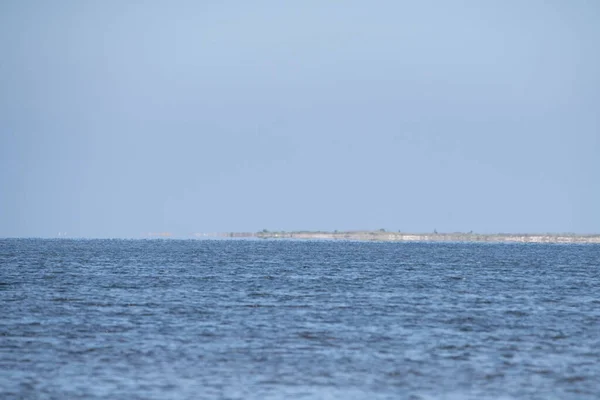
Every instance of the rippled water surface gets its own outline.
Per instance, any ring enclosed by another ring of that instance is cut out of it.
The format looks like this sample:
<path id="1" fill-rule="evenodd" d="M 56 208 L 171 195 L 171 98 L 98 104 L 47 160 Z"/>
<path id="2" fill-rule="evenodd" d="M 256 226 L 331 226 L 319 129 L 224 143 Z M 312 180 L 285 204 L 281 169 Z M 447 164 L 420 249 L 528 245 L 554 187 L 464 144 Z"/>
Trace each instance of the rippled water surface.
<path id="1" fill-rule="evenodd" d="M 7 399 L 371 399 L 596 399 L 600 397 L 600 245 L 536 245 L 264 241 L 0 240 L 0 398 Z"/>

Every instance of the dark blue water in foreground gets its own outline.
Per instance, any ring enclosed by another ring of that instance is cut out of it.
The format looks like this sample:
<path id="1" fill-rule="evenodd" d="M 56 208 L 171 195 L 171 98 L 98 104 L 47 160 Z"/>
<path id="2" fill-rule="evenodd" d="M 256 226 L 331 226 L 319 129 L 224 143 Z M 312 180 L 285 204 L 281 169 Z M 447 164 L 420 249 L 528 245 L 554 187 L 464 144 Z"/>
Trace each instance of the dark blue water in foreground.
<path id="1" fill-rule="evenodd" d="M 273 241 L 226 241 L 0 240 L 0 399 L 510 399 L 600 399 L 600 245 L 447 244 Z"/>

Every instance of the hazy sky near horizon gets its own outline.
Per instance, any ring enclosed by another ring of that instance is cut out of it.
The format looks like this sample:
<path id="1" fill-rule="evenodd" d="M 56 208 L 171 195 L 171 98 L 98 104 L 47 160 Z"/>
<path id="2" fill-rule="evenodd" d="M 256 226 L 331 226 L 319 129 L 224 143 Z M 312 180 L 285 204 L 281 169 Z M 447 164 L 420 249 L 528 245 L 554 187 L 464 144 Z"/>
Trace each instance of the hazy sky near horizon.
<path id="1" fill-rule="evenodd" d="M 179 235 L 214 231 L 386 229 L 396 231 L 557 232 L 600 233 L 600 3 L 593 1 L 315 1 L 52 1 L 0 1 L 0 237 L 55 237 L 59 231 L 75 237 L 138 237 L 147 232 L 169 231 Z"/>

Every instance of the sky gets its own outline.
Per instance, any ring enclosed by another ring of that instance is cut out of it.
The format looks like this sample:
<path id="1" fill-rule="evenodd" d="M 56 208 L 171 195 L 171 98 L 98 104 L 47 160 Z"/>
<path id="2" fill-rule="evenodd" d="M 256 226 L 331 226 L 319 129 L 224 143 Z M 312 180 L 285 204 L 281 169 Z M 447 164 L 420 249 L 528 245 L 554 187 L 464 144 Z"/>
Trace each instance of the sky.
<path id="1" fill-rule="evenodd" d="M 600 233 L 600 3 L 592 0 L 386 1 L 165 1 L 7 0 L 0 2 L 0 237 L 142 237 L 149 232 L 169 232 L 182 237 L 198 232 L 383 229 L 407 232 L 469 232 L 493 233 L 548 232 Z"/>

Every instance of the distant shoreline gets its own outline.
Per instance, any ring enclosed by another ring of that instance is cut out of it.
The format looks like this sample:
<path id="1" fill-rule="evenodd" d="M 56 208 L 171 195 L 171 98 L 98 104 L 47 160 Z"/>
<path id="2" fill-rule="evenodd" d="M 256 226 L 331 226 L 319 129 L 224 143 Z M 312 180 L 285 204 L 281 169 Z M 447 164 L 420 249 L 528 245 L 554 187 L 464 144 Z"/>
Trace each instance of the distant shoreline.
<path id="1" fill-rule="evenodd" d="M 600 243 L 600 234 L 581 235 L 577 234 L 502 234 L 452 233 L 416 233 L 390 232 L 382 230 L 374 231 L 336 231 L 332 232 L 322 231 L 265 231 L 258 232 L 236 232 L 205 234 L 198 234 L 194 236 L 210 236 L 236 238 L 290 239 L 323 240 L 383 241 L 394 242 L 479 242 L 502 243 Z"/>

